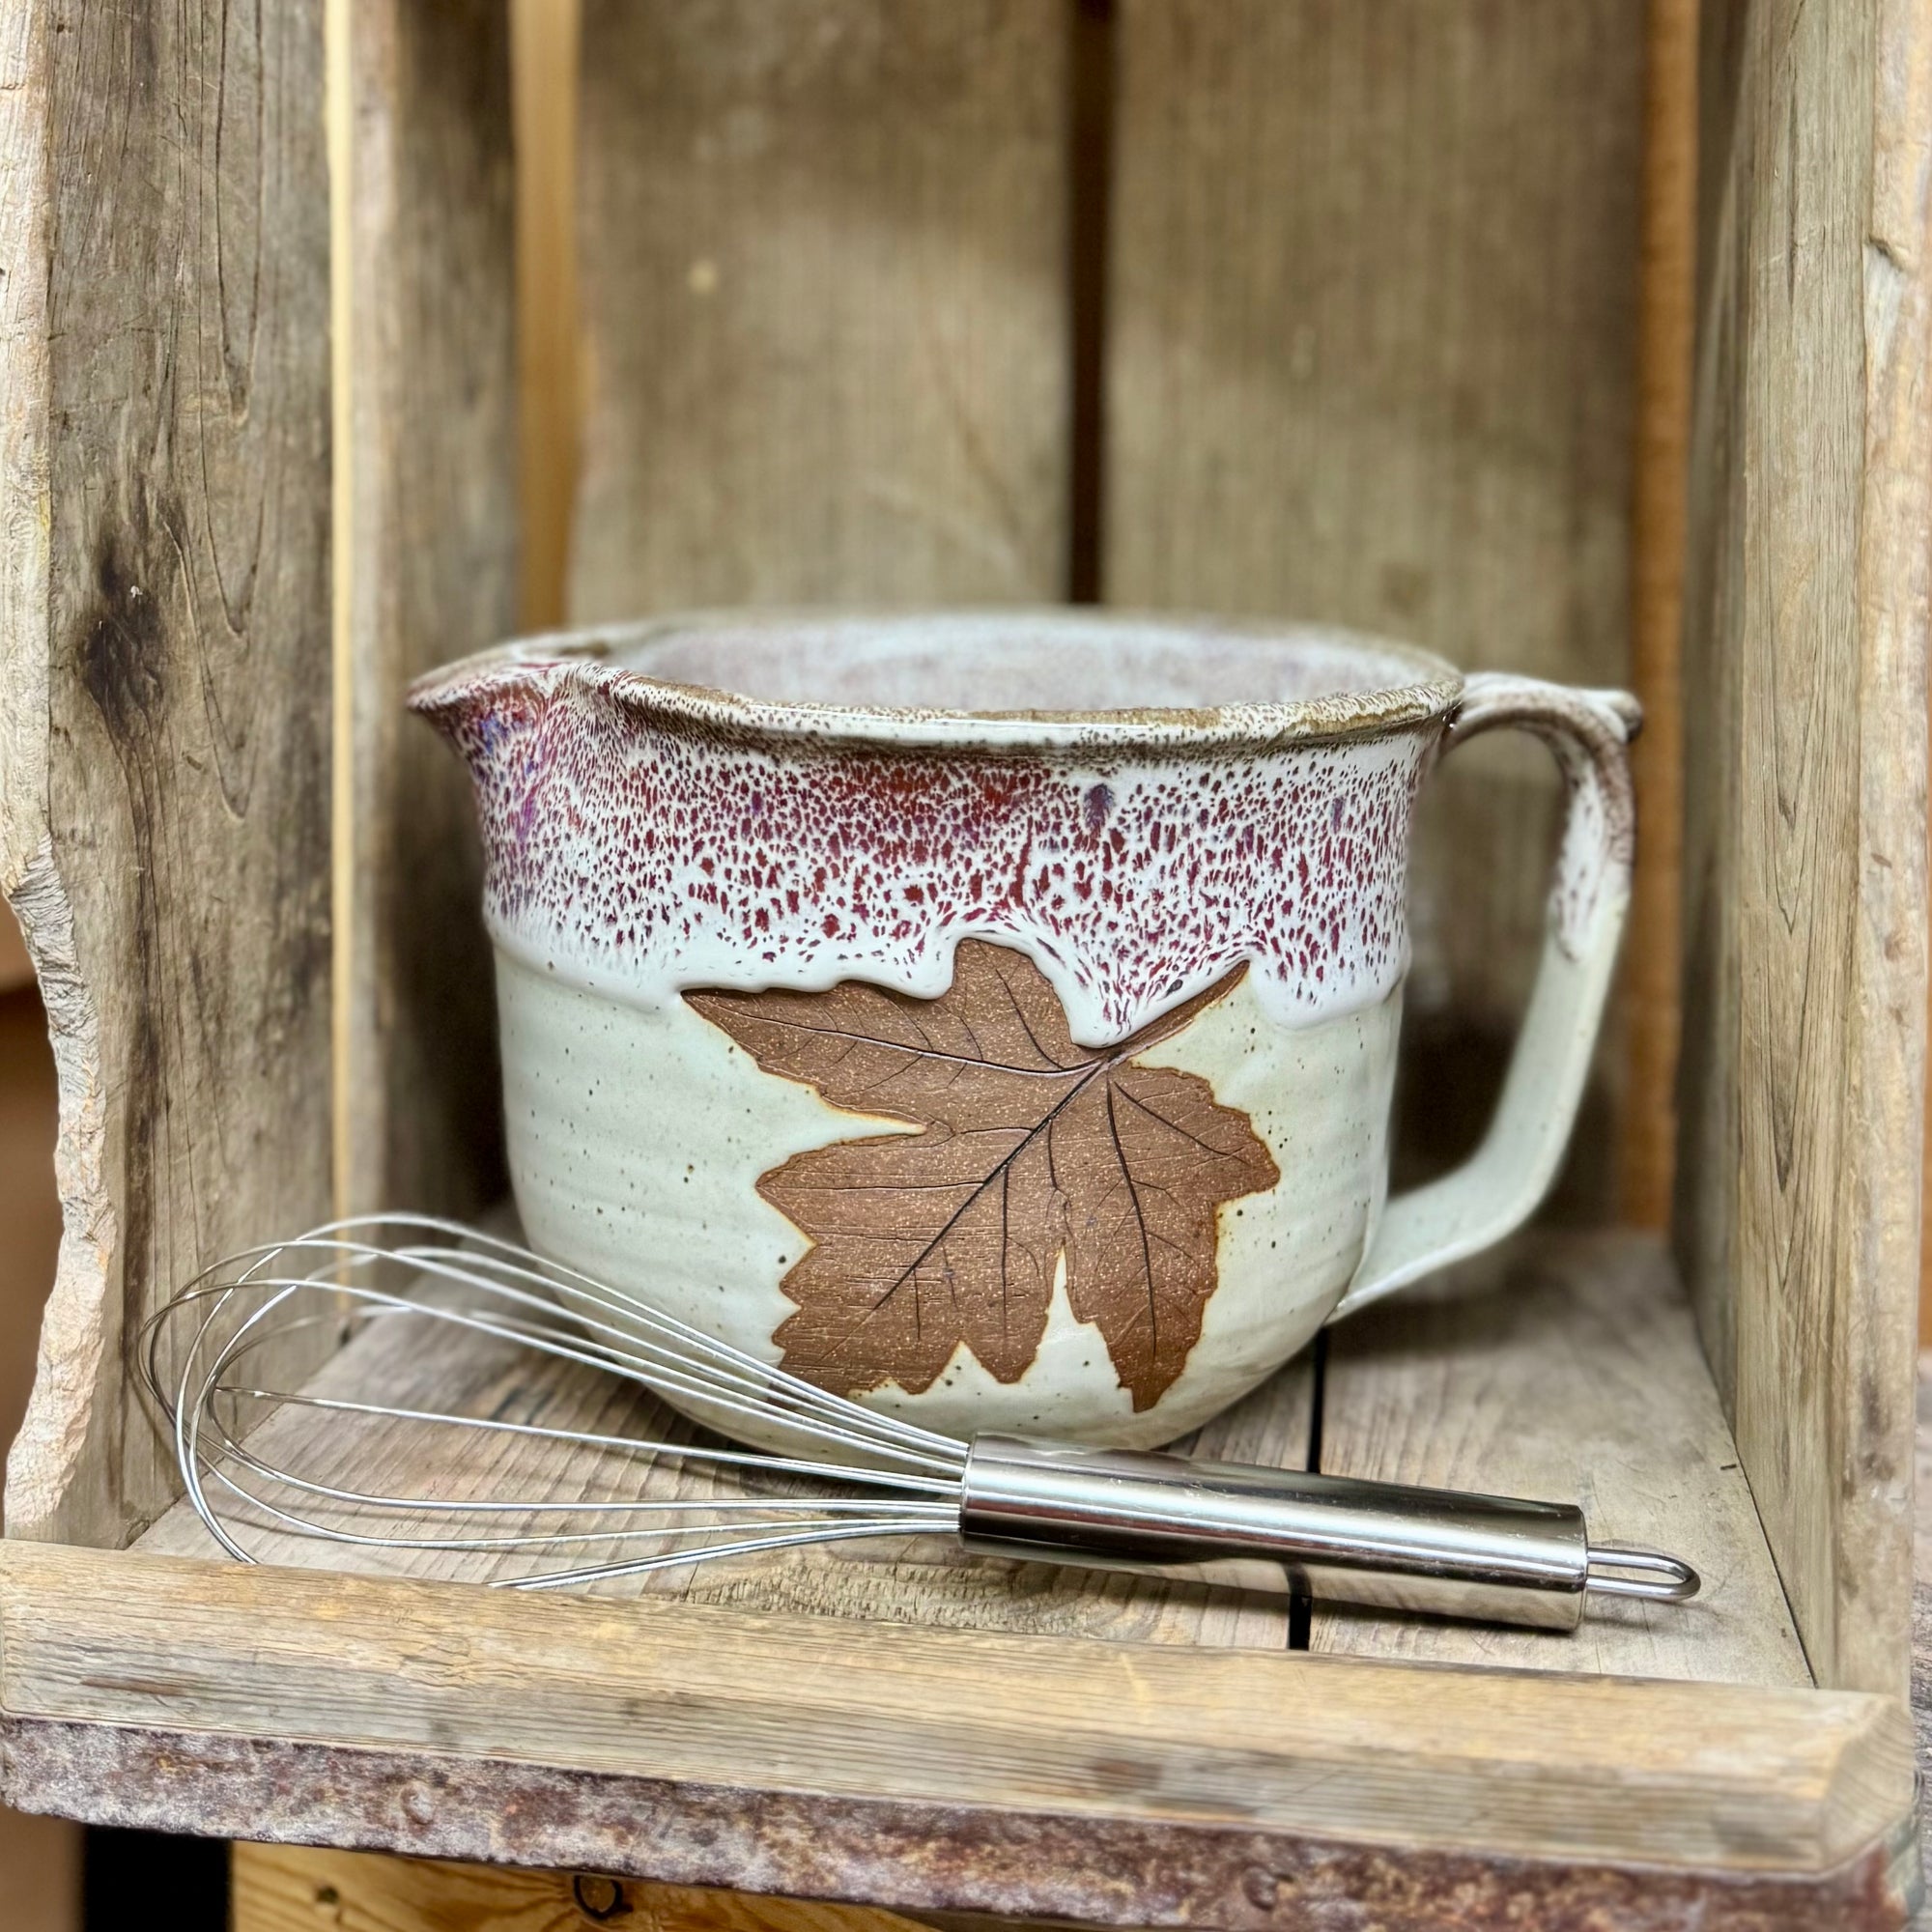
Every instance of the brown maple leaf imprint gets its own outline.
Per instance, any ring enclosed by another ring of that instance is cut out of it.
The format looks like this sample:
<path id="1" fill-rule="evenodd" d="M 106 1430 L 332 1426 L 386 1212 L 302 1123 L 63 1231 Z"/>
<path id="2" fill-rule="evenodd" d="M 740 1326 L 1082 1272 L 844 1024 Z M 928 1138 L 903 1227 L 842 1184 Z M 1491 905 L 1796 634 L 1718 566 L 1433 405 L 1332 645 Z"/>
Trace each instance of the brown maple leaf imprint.
<path id="1" fill-rule="evenodd" d="M 923 1129 L 843 1142 L 796 1155 L 760 1177 L 758 1191 L 811 1240 L 781 1285 L 800 1309 L 776 1330 L 785 1369 L 844 1395 L 894 1381 L 914 1394 L 930 1387 L 963 1342 L 1000 1382 L 1015 1382 L 1033 1362 L 1043 1335 L 1060 1256 L 1074 1316 L 1097 1328 L 1137 1411 L 1150 1407 L 1179 1376 L 1199 1337 L 1205 1306 L 1216 1288 L 1218 1206 L 1277 1184 L 1279 1169 L 1243 1113 L 1218 1103 L 1207 1080 L 1182 1070 L 1136 1065 L 1136 1056 L 1179 1032 L 1239 983 L 1245 966 L 1114 1047 L 1094 1050 L 1074 1043 L 1052 985 L 1026 955 L 981 940 L 958 945 L 952 987 L 930 1002 L 848 980 L 822 993 L 691 991 L 684 998 L 770 1072 L 809 1086 L 838 1109 L 905 1121 Z"/>

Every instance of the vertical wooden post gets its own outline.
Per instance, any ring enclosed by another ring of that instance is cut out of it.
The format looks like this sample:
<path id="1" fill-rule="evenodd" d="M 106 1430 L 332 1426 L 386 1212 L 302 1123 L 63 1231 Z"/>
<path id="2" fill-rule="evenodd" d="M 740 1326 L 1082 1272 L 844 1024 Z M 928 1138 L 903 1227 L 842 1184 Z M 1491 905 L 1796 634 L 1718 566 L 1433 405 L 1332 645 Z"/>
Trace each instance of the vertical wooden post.
<path id="1" fill-rule="evenodd" d="M 580 427 L 580 386 L 576 182 L 581 0 L 510 0 L 514 132 L 516 155 L 516 270 L 521 513 L 524 550 L 521 624 L 531 631 L 563 623 Z"/>
<path id="2" fill-rule="evenodd" d="M 330 13 L 336 120 L 334 300 L 338 508 L 334 813 L 336 1195 L 344 1212 L 397 1206 L 467 1214 L 500 1196 L 503 1186 L 493 1005 L 470 796 L 461 767 L 403 707 L 403 689 L 416 672 L 497 640 L 517 627 L 518 581 L 509 44 L 500 0 L 340 0 Z"/>
<path id="3" fill-rule="evenodd" d="M 1670 1211 L 1675 1131 L 1674 1085 L 1680 1027 L 1683 714 L 1680 668 L 1695 255 L 1697 0 L 1650 0 L 1647 8 L 1636 396 L 1637 420 L 1632 539 L 1632 645 L 1634 688 L 1645 707 L 1645 727 L 1633 753 L 1639 810 L 1638 862 L 1624 969 L 1628 1067 L 1619 1179 L 1620 1217 L 1643 1228 L 1662 1228 Z"/>
<path id="4" fill-rule="evenodd" d="M 158 0 L 130 12 L 63 11 L 33 1 L 8 8 L 0 44 L 0 873 L 40 968 L 60 1075 L 64 1238 L 33 1401 L 9 1463 L 8 1533 L 116 1546 L 173 1497 L 175 1465 L 129 1377 L 124 1353 L 155 1301 L 217 1256 L 327 1212 L 329 1164 L 329 539 L 327 183 L 320 108 L 324 38 L 319 0 L 261 9 Z"/>
<path id="5" fill-rule="evenodd" d="M 1821 10 L 1794 0 L 1709 1 L 1700 48 L 1700 269 L 1686 672 L 1696 697 L 1697 739 L 1687 748 L 1687 971 L 1676 1238 L 1768 1536 L 1817 1681 L 1904 1696 L 1908 1680 L 1914 1387 L 1926 1004 L 1926 669 L 1932 442 L 1923 381 L 1932 333 L 1932 194 L 1922 144 L 1932 74 L 1932 9 L 1922 0 L 1852 0 Z"/>

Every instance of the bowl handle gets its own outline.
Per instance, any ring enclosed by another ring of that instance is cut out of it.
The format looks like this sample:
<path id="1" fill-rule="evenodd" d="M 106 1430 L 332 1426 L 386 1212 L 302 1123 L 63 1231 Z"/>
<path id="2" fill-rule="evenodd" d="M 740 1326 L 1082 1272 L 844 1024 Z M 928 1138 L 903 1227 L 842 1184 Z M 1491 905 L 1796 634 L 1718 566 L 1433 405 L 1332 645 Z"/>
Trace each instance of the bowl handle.
<path id="1" fill-rule="evenodd" d="M 1544 739 L 1555 755 L 1567 791 L 1565 829 L 1548 905 L 1548 929 L 1539 972 L 1494 1116 L 1476 1153 L 1450 1175 L 1389 1200 L 1350 1288 L 1329 1319 L 1343 1317 L 1428 1274 L 1488 1247 L 1522 1223 L 1539 1205 L 1555 1176 L 1582 1093 L 1629 904 L 1634 845 L 1634 799 L 1627 747 L 1640 724 L 1641 710 L 1629 695 L 1560 686 L 1513 674 L 1473 673 L 1444 742 L 1445 753 L 1482 732 L 1506 725 L 1525 729 Z"/>

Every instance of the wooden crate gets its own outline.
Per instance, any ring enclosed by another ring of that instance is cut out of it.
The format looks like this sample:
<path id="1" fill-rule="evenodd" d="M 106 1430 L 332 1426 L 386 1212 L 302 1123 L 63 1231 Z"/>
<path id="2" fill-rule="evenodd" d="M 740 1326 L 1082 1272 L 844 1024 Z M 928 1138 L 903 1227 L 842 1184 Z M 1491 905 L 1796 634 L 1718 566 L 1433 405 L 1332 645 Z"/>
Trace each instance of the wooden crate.
<path id="1" fill-rule="evenodd" d="M 1932 9 L 1926 0 L 1706 0 L 1699 32 L 1696 323 L 1681 729 L 1647 755 L 1651 815 L 1629 1007 L 1608 1037 L 1558 1230 L 1336 1331 L 1330 1349 L 1215 1426 L 1222 1448 L 1331 1469 L 1581 1496 L 1601 1531 L 1681 1546 L 1710 1578 L 1700 1606 L 1605 1614 L 1574 1640 L 1319 1612 L 1303 1633 L 1269 1599 L 899 1558 L 809 1557 L 619 1596 L 520 1598 L 460 1577 L 223 1566 L 200 1548 L 122 1354 L 143 1313 L 203 1261 L 347 1206 L 484 1207 L 502 1187 L 489 1000 L 462 776 L 397 702 L 408 675 L 513 629 L 519 605 L 509 28 L 493 0 L 342 0 L 327 40 L 321 1 L 160 0 L 130 10 L 4 0 L 0 32 L 0 878 L 32 945 L 60 1055 L 65 1242 L 0 1544 L 0 1733 L 10 1800 L 88 1819 L 964 1912 L 1145 1926 L 1895 1927 L 1912 1889 L 1909 1649 L 1914 1328 L 1925 989 L 1928 214 Z M 1414 635 L 1460 660 L 1662 693 L 1673 725 L 1672 93 L 1689 74 L 1669 0 L 585 0 L 578 201 L 583 422 L 568 588 L 579 620 L 701 603 L 1107 602 L 1286 611 Z M 1553 790 L 1533 766 L 1479 752 L 1432 796 L 1416 885 L 1415 1085 L 1479 1091 L 1529 974 Z M 456 1355 L 403 1366 L 566 1411 L 609 1398 Z M 1662 1171 L 1675 1192 L 1669 1240 L 1610 1215 L 1620 1159 L 1639 1219 Z M 331 199 L 324 92 L 347 107 Z"/>

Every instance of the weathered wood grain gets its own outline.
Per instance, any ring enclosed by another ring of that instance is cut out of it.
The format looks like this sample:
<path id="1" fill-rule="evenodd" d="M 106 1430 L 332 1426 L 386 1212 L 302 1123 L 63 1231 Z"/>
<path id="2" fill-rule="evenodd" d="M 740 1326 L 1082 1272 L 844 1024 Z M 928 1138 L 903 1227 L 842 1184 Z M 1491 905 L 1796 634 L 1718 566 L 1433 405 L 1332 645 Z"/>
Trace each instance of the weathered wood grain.
<path id="1" fill-rule="evenodd" d="M 1932 116 L 1932 8 L 1876 0 L 1827 9 L 1761 0 L 1705 7 L 1698 396 L 1692 488 L 1690 818 L 1686 876 L 1689 952 L 1678 1241 L 1745 1463 L 1810 1663 L 1820 1682 L 1904 1693 L 1909 1647 L 1911 1430 L 1926 986 L 1924 935 L 1928 458 L 1928 180 L 1923 131 Z"/>
<path id="2" fill-rule="evenodd" d="M 1628 684 L 1643 0 L 1338 7 L 1321 0 L 1123 0 L 1121 9 L 1105 439 L 1103 594 L 1113 604 L 1281 611 L 1414 639 L 1468 668 L 1497 668 L 1599 686 Z M 1419 817 L 1411 903 L 1416 956 L 1408 995 L 1411 1066 L 1404 1126 L 1438 1166 L 1473 1142 L 1486 1118 L 1540 951 L 1557 793 L 1539 751 L 1498 744 L 1477 750 L 1434 780 Z M 1611 1024 L 1567 1186 L 1573 1208 L 1606 1214 L 1613 1195 L 1619 1050 Z"/>
<path id="3" fill-rule="evenodd" d="M 589 0 L 583 11 L 580 157 L 585 424 L 569 599 L 574 622 L 597 622 L 668 606 L 750 602 L 925 603 L 1053 599 L 1065 574 L 1067 441 L 1065 68 L 1068 10 L 1026 0 L 973 0 L 938 9 L 911 0 L 808 0 L 779 9 L 751 0 Z"/>
<path id="4" fill-rule="evenodd" d="M 0 18 L 0 355 L 4 355 L 4 385 L 0 385 L 0 891 L 14 903 L 29 892 L 32 874 L 46 873 L 48 729 L 49 465 L 52 381 L 47 326 L 52 204 L 47 21 L 44 6 L 16 6 Z M 79 1032 L 86 1016 L 74 1013 L 70 1032 Z"/>
<path id="5" fill-rule="evenodd" d="M 1811 1681 L 1682 1289 L 1655 1239 L 1621 1234 L 1538 1234 L 1454 1271 L 1435 1285 L 1373 1307 L 1332 1331 L 1323 1386 L 1321 1466 L 1326 1472 L 1580 1503 L 1595 1541 L 1639 1543 L 1684 1555 L 1704 1578 L 1699 1600 L 1680 1606 L 1597 1599 L 1573 1636 L 1316 1607 L 1311 1647 L 1343 1654 L 1694 1680 L 1806 1686 Z"/>
<path id="6" fill-rule="evenodd" d="M 587 1592 L 606 1598 L 647 1596 L 757 1610 L 789 1610 L 940 1627 L 1055 1634 L 1127 1641 L 1287 1647 L 1288 1598 L 1162 1580 L 966 1557 L 947 1537 L 800 1548 L 597 1582 Z M 666 1461 L 621 1458 L 539 1438 L 480 1439 L 458 1432 L 286 1406 L 248 1438 L 262 1459 L 299 1468 L 309 1479 L 384 1495 L 633 1499 L 745 1496 L 744 1483 Z M 437 1323 L 408 1340 L 372 1328 L 326 1366 L 309 1385 L 315 1395 L 408 1408 L 439 1408 L 647 1441 L 687 1442 L 698 1432 L 655 1400 L 608 1377 Z M 556 1565 L 527 1552 L 387 1551 L 322 1543 L 278 1530 L 258 1514 L 243 1541 L 262 1561 L 384 1575 L 489 1582 Z M 1194 1445 L 1206 1456 L 1305 1467 L 1313 1378 L 1306 1364 L 1294 1366 L 1201 1433 Z M 220 1558 L 218 1548 L 185 1500 L 159 1520 L 135 1547 L 147 1553 Z M 389 1520 L 358 1514 L 358 1532 L 418 1533 L 401 1512 Z M 578 1561 L 615 1561 L 627 1551 L 615 1543 L 583 1547 Z M 492 1526 L 504 1535 L 536 1525 L 534 1518 L 506 1517 Z"/>
<path id="7" fill-rule="evenodd" d="M 398 1205 L 463 1215 L 497 1197 L 503 1184 L 495 1012 L 480 909 L 480 867 L 468 778 L 445 747 L 403 711 L 402 691 L 415 673 L 506 637 L 518 626 L 517 388 L 514 370 L 512 171 L 507 15 L 499 0 L 425 7 L 409 0 L 354 0 L 349 18 L 348 215 L 342 222 L 338 417 L 345 425 L 345 546 L 338 554 L 337 699 L 345 753 L 335 771 L 336 1068 L 334 1089 L 336 1188 L 346 1213 Z"/>
<path id="8" fill-rule="evenodd" d="M 329 855 L 327 189 L 323 138 L 321 6 L 312 0 L 263 10 L 158 2 L 136 10 L 13 8 L 4 26 L 5 417 L 6 849 L 0 875 L 39 961 L 61 1074 L 65 1237 L 34 1400 L 9 1467 L 8 1532 L 117 1543 L 170 1496 L 168 1462 L 128 1387 L 120 1350 L 154 1296 L 217 1252 L 314 1215 L 328 1200 Z"/>
<path id="9" fill-rule="evenodd" d="M 624 1782 L 634 1836 L 616 1869 L 653 1878 L 1141 1924 L 1155 1882 L 1167 1923 L 1215 1922 L 1261 1923 L 1278 1892 L 1227 1917 L 1243 1870 L 1293 1872 L 1322 1842 L 1466 1861 L 1542 1859 L 1587 1868 L 1632 1861 L 1658 1871 L 1822 1878 L 1885 1842 L 1912 1805 L 1912 1736 L 1902 1704 L 1867 1694 L 1437 1667 L 1418 1699 L 1415 1667 L 1274 1651 L 1121 1644 L 877 1624 L 651 1601 L 623 1604 L 11 1543 L 0 1545 L 0 1707 L 7 1724 L 9 1796 L 32 1804 L 40 1779 L 77 1782 L 33 1745 L 41 1727 L 93 1725 L 99 1751 L 143 1750 L 142 1733 L 180 1739 L 159 1792 L 128 1776 L 87 1807 L 215 1804 L 197 1829 L 224 1830 L 255 1773 L 308 1779 L 307 1829 L 287 1830 L 281 1804 L 259 1811 L 254 1833 L 569 1866 L 606 1864 L 570 1844 L 559 1778 L 592 1801 L 597 1779 Z M 490 1771 L 497 1784 L 483 1814 L 466 1814 L 456 1789 Z M 307 1754 L 259 1737 L 262 1711 L 272 1709 L 277 1739 L 338 1741 Z M 383 1803 L 352 1828 L 345 1810 L 363 1792 Z M 194 1766 L 220 1758 L 227 1774 L 205 1782 Z"/>
<path id="10" fill-rule="evenodd" d="M 47 826 L 48 525 L 49 367 L 46 312 L 50 206 L 46 23 L 43 9 L 21 6 L 0 18 L 0 895 L 38 916 L 55 1037 L 64 1054 L 71 1102 L 59 1151 L 62 1190 L 69 1199 L 99 1194 L 99 1122 L 80 1121 L 77 1090 L 90 1062 L 98 1058 L 92 1004 L 72 982 L 71 958 L 55 957 L 53 926 L 63 919 L 64 903 L 52 866 Z M 13 910 L 0 909 L 0 974 L 9 986 L 24 983 L 35 972 Z"/>
<path id="11" fill-rule="evenodd" d="M 913 1920 L 876 1908 L 623 1880 L 596 1873 L 542 1871 L 282 1846 L 243 1844 L 234 1847 L 230 1932 L 314 1932 L 318 1922 L 364 1932 L 559 1932 L 559 1928 L 607 1923 L 626 1932 L 648 1925 L 655 1932 L 918 1932 Z"/>

